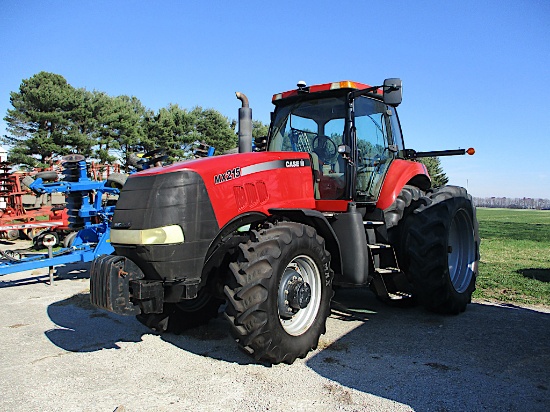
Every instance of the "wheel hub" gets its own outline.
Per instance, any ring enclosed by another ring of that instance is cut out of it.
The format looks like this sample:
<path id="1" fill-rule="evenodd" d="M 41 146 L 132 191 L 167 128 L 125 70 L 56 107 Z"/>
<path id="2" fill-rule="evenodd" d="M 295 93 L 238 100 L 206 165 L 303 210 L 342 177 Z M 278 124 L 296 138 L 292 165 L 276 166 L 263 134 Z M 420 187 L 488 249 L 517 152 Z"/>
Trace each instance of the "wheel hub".
<path id="1" fill-rule="evenodd" d="M 291 268 L 287 268 L 282 277 L 279 292 L 279 313 L 282 318 L 290 319 L 301 309 L 306 308 L 310 302 L 311 298 L 311 286 L 303 280 L 302 276 L 295 270 Z"/>

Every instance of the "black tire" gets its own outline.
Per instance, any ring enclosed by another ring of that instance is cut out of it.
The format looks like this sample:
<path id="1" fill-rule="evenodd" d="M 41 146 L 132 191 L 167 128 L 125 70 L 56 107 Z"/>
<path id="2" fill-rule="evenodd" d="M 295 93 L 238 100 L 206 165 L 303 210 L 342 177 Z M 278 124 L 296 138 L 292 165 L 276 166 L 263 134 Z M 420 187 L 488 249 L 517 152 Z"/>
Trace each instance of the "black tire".
<path id="1" fill-rule="evenodd" d="M 5 238 L 10 241 L 12 241 L 17 239 L 20 237 L 20 233 L 19 230 L 15 229 L 12 229 L 5 232 Z"/>
<path id="2" fill-rule="evenodd" d="M 179 303 L 165 303 L 161 314 L 141 314 L 136 316 L 137 320 L 151 329 L 161 333 L 165 332 L 170 333 L 179 334 L 189 329 L 193 328 L 206 324 L 212 319 L 218 316 L 218 312 L 223 300 L 216 298 L 211 295 L 203 288 L 195 299 L 185 300 Z"/>
<path id="3" fill-rule="evenodd" d="M 409 218 L 406 226 L 408 230 L 407 244 L 410 260 L 409 272 L 413 282 L 416 295 L 426 308 L 437 313 L 456 314 L 464 311 L 474 292 L 478 268 L 480 242 L 476 212 L 471 197 L 464 188 L 453 186 L 445 186 L 426 194 L 426 205 L 420 206 Z"/>
<path id="4" fill-rule="evenodd" d="M 418 303 L 416 298 L 411 280 L 408 275 L 409 257 L 406 246 L 407 230 L 407 222 L 411 213 L 422 204 L 426 204 L 426 199 L 423 198 L 425 192 L 415 186 L 409 185 L 405 185 L 401 190 L 399 194 L 391 205 L 384 210 L 385 226 L 387 230 L 387 242 L 392 245 L 400 269 L 407 276 L 408 284 L 400 280 L 399 291 L 405 294 L 401 299 L 392 299 L 386 295 L 380 295 L 377 290 L 374 283 L 371 283 L 371 290 L 376 294 L 377 298 L 386 304 L 396 307 L 407 307 L 414 306 Z"/>
<path id="5" fill-rule="evenodd" d="M 33 228 L 29 229 L 26 229 L 26 236 L 28 239 L 29 240 L 34 241 L 35 238 L 46 231 L 46 229 L 42 228 Z"/>
<path id="6" fill-rule="evenodd" d="M 402 189 L 400 193 L 394 201 L 384 212 L 386 227 L 388 230 L 399 225 L 404 216 L 405 216 L 416 207 L 418 207 L 418 201 L 425 193 L 417 187 L 409 185 L 405 185 Z"/>
<path id="7" fill-rule="evenodd" d="M 68 248 L 71 247 L 78 233 L 79 232 L 70 232 L 63 240 L 63 244 L 64 248 Z"/>
<path id="8" fill-rule="evenodd" d="M 32 242 L 33 240 L 33 246 L 36 250 L 40 250 L 46 248 L 47 248 L 44 244 L 44 237 L 47 235 L 52 235 L 54 239 L 54 243 L 51 247 L 55 247 L 59 245 L 59 236 L 56 232 L 47 230 L 41 232 L 37 235 L 33 237 Z"/>
<path id="9" fill-rule="evenodd" d="M 36 174 L 35 176 L 37 179 L 40 178 L 45 182 L 50 182 L 55 181 L 58 179 L 58 175 L 57 172 L 53 171 L 44 171 Z"/>
<path id="10" fill-rule="evenodd" d="M 108 176 L 108 177 L 106 181 L 106 186 L 109 187 L 115 188 L 122 189 L 122 188 L 126 182 L 128 175 L 123 173 L 113 173 Z"/>
<path id="11" fill-rule="evenodd" d="M 273 224 L 266 224 L 263 229 L 251 231 L 251 237 L 248 242 L 240 244 L 238 261 L 230 264 L 230 280 L 224 289 L 227 298 L 226 315 L 231 325 L 231 332 L 241 348 L 258 361 L 275 364 L 283 362 L 289 364 L 293 363 L 296 358 L 303 358 L 310 351 L 317 347 L 320 335 L 326 331 L 326 319 L 330 313 L 330 303 L 333 293 L 332 288 L 333 272 L 330 266 L 330 254 L 325 248 L 325 242 L 312 227 L 295 222 L 280 222 Z"/>
<path id="12" fill-rule="evenodd" d="M 21 180 L 21 184 L 23 188 L 30 190 L 30 187 L 35 180 L 30 176 L 26 176 Z"/>
<path id="13" fill-rule="evenodd" d="M 393 203 L 388 208 L 384 210 L 384 214 L 388 236 L 388 241 L 393 247 L 401 270 L 407 273 L 409 265 L 408 252 L 406 246 L 406 239 L 408 234 L 407 223 L 409 217 L 419 206 L 426 205 L 429 201 L 425 196 L 425 192 L 415 186 L 405 185 Z"/>

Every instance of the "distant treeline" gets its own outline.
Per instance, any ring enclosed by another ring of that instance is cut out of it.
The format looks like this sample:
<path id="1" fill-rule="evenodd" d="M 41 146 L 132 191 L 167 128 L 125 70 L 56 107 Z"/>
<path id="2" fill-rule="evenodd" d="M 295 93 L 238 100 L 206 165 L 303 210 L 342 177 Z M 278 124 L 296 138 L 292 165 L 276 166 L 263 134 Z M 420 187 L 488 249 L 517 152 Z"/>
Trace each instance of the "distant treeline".
<path id="1" fill-rule="evenodd" d="M 520 198 L 494 197 L 473 197 L 474 205 L 479 207 L 496 208 L 523 209 L 550 210 L 550 199 Z"/>

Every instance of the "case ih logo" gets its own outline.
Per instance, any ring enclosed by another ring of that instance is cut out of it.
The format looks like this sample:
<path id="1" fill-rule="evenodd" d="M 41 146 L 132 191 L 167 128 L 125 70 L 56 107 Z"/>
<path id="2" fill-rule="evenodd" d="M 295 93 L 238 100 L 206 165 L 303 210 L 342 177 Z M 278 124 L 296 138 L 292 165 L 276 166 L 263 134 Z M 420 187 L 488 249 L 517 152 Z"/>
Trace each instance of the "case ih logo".
<path id="1" fill-rule="evenodd" d="M 304 159 L 299 159 L 301 160 L 289 160 L 285 161 L 285 167 L 303 167 L 305 166 L 305 162 Z"/>
<path id="2" fill-rule="evenodd" d="M 228 181 L 241 177 L 241 168 L 239 167 L 235 167 L 237 168 L 227 170 L 226 172 L 219 174 L 214 176 L 214 182 L 215 184 L 219 184 Z"/>

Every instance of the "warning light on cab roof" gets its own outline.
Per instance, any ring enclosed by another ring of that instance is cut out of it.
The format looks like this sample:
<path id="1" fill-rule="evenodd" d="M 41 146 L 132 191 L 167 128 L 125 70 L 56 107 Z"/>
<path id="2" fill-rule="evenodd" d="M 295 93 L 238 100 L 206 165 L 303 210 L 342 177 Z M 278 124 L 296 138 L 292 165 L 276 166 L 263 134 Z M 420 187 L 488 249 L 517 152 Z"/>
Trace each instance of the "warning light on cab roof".
<path id="1" fill-rule="evenodd" d="M 337 89 L 350 88 L 356 89 L 360 88 L 355 84 L 357 83 L 350 81 L 339 81 L 341 82 L 336 82 L 331 84 L 330 87 L 331 90 Z"/>

